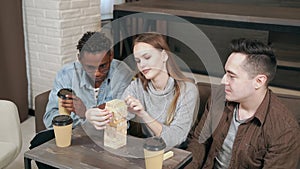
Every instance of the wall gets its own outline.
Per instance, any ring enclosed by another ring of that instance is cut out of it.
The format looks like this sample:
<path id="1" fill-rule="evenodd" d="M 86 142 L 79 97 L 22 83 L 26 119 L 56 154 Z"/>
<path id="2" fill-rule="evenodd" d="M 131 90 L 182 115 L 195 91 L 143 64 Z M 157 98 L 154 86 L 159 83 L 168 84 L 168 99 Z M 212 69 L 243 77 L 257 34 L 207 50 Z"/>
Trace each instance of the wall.
<path id="1" fill-rule="evenodd" d="M 206 25 L 196 24 L 200 31 L 204 33 L 205 35 L 210 41 L 218 53 L 221 62 L 222 62 L 224 66 L 229 54 L 229 45 L 231 40 L 237 38 L 243 38 L 256 39 L 266 43 L 268 42 L 268 37 L 269 33 L 266 31 L 255 30 L 238 28 L 233 28 L 217 26 L 212 26 Z M 198 56 L 187 46 L 180 41 L 175 39 L 169 38 L 169 45 L 171 50 L 185 62 L 194 73 L 207 74 L 207 70 Z M 170 22 L 168 25 L 168 33 L 179 32 L 182 27 L 181 23 Z M 220 73 L 217 69 L 209 73 L 213 76 L 222 77 L 224 73 L 223 69 Z M 185 31 L 187 35 L 194 31 L 187 29 L 190 27 L 186 27 Z M 199 43 L 199 39 L 192 39 L 195 44 Z M 204 51 L 206 50 L 199 44 L 199 48 Z"/>
<path id="2" fill-rule="evenodd" d="M 24 14 L 24 25 L 27 62 L 27 68 L 29 80 L 29 101 L 30 105 L 29 108 L 34 108 L 34 97 L 40 93 L 52 88 L 53 82 L 57 71 L 61 68 L 63 64 L 76 60 L 76 45 L 82 34 L 88 31 L 92 31 L 99 30 L 101 26 L 100 11 L 100 0 L 24 0 L 23 8 Z"/>
<path id="3" fill-rule="evenodd" d="M 229 44 L 232 39 L 241 38 L 257 39 L 265 43 L 270 43 L 274 50 L 275 55 L 277 58 L 278 66 L 276 75 L 274 79 L 270 84 L 277 87 L 291 89 L 300 91 L 300 78 L 294 78 L 300 76 L 300 63 L 299 59 L 300 35 L 299 33 L 282 33 L 278 32 L 257 30 L 225 27 L 217 26 L 213 26 L 203 25 L 197 24 L 196 26 L 207 36 L 217 51 L 221 60 L 224 65 L 229 54 Z M 207 74 L 207 72 L 203 64 L 196 54 L 191 51 L 189 47 L 177 40 L 169 38 L 169 42 L 171 51 L 174 51 L 175 54 L 185 61 L 188 66 L 194 73 Z M 173 31 L 181 31 L 176 28 L 181 28 L 180 23 L 169 23 L 168 28 L 168 32 L 170 33 Z M 213 76 L 221 77 L 223 74 L 223 72 L 211 72 Z M 186 30 L 184 31 L 188 33 L 192 31 Z M 195 39 L 195 43 L 197 43 L 197 39 Z"/>

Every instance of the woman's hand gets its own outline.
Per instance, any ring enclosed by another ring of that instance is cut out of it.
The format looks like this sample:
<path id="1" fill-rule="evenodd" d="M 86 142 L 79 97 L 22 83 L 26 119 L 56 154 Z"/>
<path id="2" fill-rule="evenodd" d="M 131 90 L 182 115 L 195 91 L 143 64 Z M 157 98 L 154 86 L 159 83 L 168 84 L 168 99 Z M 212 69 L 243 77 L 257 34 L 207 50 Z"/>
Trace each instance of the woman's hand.
<path id="1" fill-rule="evenodd" d="M 141 104 L 139 100 L 131 96 L 129 96 L 125 98 L 125 103 L 126 103 L 128 107 L 128 111 L 135 114 L 140 117 L 143 118 L 146 114 L 147 116 L 147 112 L 144 109 L 143 105 Z"/>
<path id="2" fill-rule="evenodd" d="M 140 102 L 140 101 L 131 96 L 127 96 L 129 97 L 125 98 L 125 103 L 126 103 L 128 107 L 128 111 L 135 114 L 141 118 L 143 119 L 143 120 L 147 125 L 153 132 L 155 135 L 156 136 L 160 136 L 162 131 L 162 124 L 161 124 L 156 120 L 151 117 L 144 109 L 143 105 Z"/>
<path id="3" fill-rule="evenodd" d="M 88 109 L 85 114 L 86 119 L 98 130 L 102 130 L 102 129 L 106 128 L 106 124 L 110 122 L 110 120 L 112 117 L 112 112 L 111 114 L 108 110 L 104 109 L 94 108 L 90 108 L 92 109 Z"/>

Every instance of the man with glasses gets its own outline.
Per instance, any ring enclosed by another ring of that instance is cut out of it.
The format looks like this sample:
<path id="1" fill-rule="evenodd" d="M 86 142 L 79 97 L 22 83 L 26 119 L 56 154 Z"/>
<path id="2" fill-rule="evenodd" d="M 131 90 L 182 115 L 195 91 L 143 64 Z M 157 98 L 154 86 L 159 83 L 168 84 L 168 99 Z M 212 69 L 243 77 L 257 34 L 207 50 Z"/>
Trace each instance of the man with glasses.
<path id="1" fill-rule="evenodd" d="M 61 88 L 68 88 L 74 90 L 74 95 L 66 95 L 67 99 L 62 99 L 61 104 L 70 114 L 73 119 L 73 127 L 83 122 L 85 118 L 85 111 L 90 108 L 98 106 L 113 99 L 120 98 L 123 92 L 129 84 L 134 76 L 134 72 L 123 62 L 113 59 L 113 53 L 111 50 L 111 43 L 110 39 L 106 37 L 104 33 L 96 32 L 86 32 L 79 41 L 77 47 L 79 51 L 78 57 L 78 61 L 73 62 L 65 65 L 57 74 L 54 82 L 54 86 L 49 95 L 49 101 L 47 105 L 46 112 L 44 115 L 44 123 L 47 129 L 52 128 L 52 119 L 59 114 L 58 107 L 58 98 L 57 94 Z"/>

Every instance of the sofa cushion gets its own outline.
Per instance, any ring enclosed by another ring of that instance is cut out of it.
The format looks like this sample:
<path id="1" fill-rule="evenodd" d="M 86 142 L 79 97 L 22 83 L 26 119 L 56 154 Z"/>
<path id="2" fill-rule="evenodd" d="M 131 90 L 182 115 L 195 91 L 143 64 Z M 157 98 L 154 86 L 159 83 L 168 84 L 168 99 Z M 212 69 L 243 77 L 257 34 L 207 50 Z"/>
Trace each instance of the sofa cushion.
<path id="1" fill-rule="evenodd" d="M 18 149 L 17 145 L 13 144 L 14 143 L 0 141 L 0 150 L 1 148 L 0 155 L 0 168 L 2 168 L 8 165 L 12 160 L 13 159 L 15 158 L 18 153 Z"/>

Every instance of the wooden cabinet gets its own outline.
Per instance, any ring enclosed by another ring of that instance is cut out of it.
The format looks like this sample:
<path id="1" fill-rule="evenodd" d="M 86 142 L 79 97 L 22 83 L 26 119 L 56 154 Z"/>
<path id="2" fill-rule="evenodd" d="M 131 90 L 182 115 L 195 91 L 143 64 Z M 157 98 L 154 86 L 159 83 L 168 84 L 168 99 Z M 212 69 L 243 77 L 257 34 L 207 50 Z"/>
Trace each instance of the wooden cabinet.
<path id="1" fill-rule="evenodd" d="M 114 6 L 114 34 L 115 42 L 120 42 L 115 47 L 116 58 L 122 59 L 131 54 L 132 43 L 132 35 L 145 31 L 158 31 L 170 35 L 178 34 L 182 33 L 193 38 L 193 32 L 185 27 L 178 26 L 186 21 L 200 29 L 207 37 L 215 48 L 222 63 L 226 61 L 228 54 L 229 43 L 231 39 L 243 37 L 248 38 L 258 39 L 273 46 L 278 60 L 278 71 L 276 77 L 272 83 L 272 85 L 285 88 L 300 90 L 300 53 L 300 3 L 295 1 L 277 1 L 271 0 L 263 1 L 247 1 L 243 2 L 231 0 L 224 1 L 218 0 L 213 1 L 197 0 L 192 1 L 168 0 L 161 1 L 157 0 L 148 1 L 148 0 L 140 1 Z M 168 41 L 172 51 L 175 54 L 194 72 L 203 74 L 207 73 L 207 69 L 190 46 L 180 39 L 170 37 Z M 219 69 L 212 72 L 215 76 L 220 76 L 223 72 Z M 185 20 L 181 21 L 175 17 Z M 201 44 L 198 44 L 199 48 L 201 48 Z"/>

